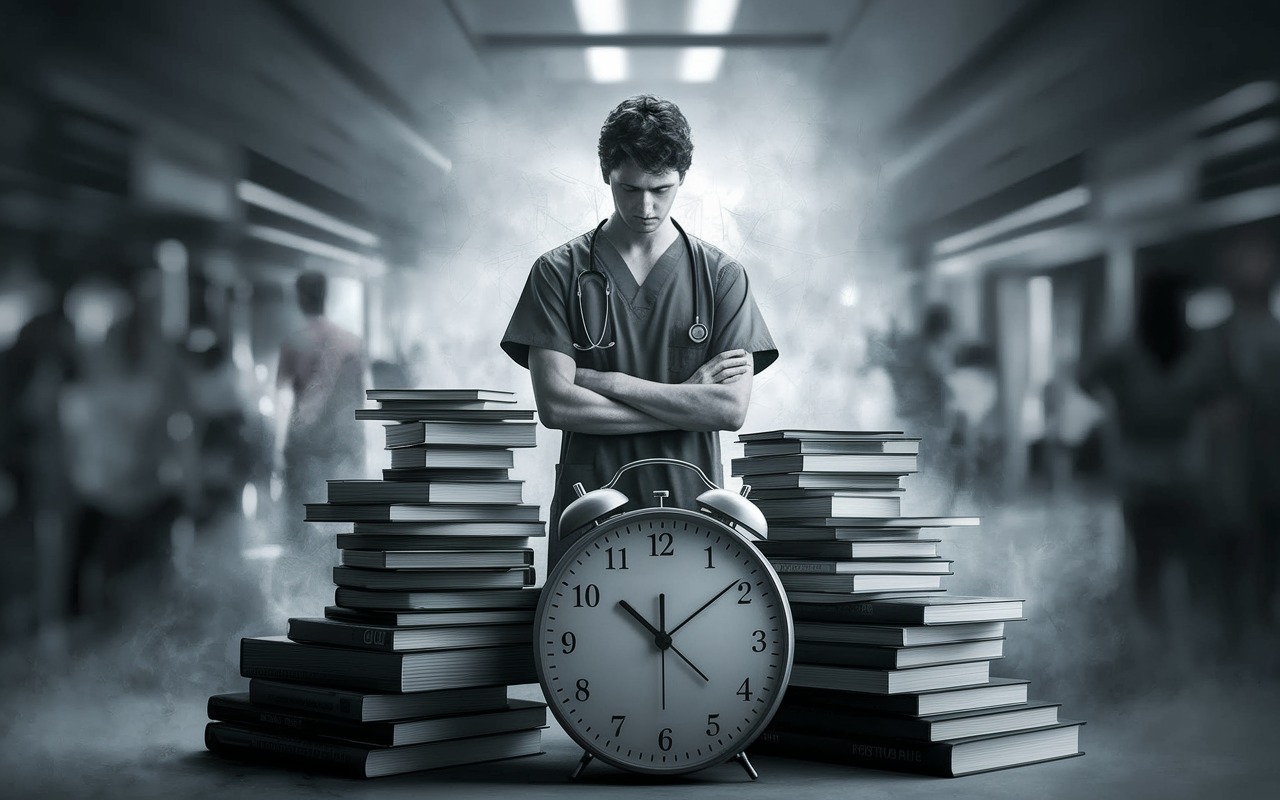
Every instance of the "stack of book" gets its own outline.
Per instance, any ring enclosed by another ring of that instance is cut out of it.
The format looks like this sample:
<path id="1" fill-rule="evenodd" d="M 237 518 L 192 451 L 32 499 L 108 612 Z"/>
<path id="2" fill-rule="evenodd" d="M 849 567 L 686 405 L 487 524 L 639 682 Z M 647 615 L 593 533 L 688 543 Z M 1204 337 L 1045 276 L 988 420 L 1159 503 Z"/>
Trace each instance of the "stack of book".
<path id="1" fill-rule="evenodd" d="M 769 521 L 769 539 L 756 545 L 776 569 L 787 593 L 795 624 L 794 666 L 785 700 L 751 752 L 953 777 L 1079 755 L 1079 722 L 1059 721 L 1057 704 L 1028 702 L 1028 682 L 991 677 L 990 662 L 1003 656 L 1005 622 L 1022 619 L 1022 599 L 946 595 L 941 582 L 953 563 L 937 555 L 939 540 L 923 535 L 931 528 L 977 525 L 976 517 L 901 517 L 902 482 L 917 468 L 918 440 L 895 432 L 784 430 L 741 435 L 745 457 L 732 460 L 732 473 L 752 487 L 750 496 Z"/>
<path id="2" fill-rule="evenodd" d="M 536 601 L 530 538 L 546 536 L 537 505 L 522 504 L 521 482 L 508 479 L 514 448 L 535 445 L 533 411 L 515 408 L 511 394 L 485 390 L 370 390 L 367 395 L 382 407 L 356 411 L 358 419 L 391 420 L 385 435 L 393 460 L 382 481 L 329 480 L 328 502 L 306 506 L 307 521 L 353 522 L 353 531 L 337 534 L 341 565 L 334 567 L 335 601 L 320 618 L 291 618 L 286 636 L 242 639 L 240 673 L 251 679 L 248 692 L 210 697 L 206 744 L 212 751 L 367 777 L 539 754 L 546 704 L 507 698 L 507 686 L 537 682 L 532 645 Z"/>

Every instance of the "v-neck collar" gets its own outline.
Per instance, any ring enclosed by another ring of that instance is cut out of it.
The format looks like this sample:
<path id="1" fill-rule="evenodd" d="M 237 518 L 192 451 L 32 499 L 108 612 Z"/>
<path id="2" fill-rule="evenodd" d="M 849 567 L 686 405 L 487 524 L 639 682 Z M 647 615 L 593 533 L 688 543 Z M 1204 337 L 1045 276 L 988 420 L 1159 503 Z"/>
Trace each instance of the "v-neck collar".
<path id="1" fill-rule="evenodd" d="M 683 253 L 682 238 L 679 234 L 657 260 L 642 284 L 638 284 L 620 252 L 607 237 L 600 236 L 606 246 L 597 248 L 597 252 L 608 271 L 616 292 L 624 298 L 629 306 L 638 311 L 651 309 L 657 297 L 673 275 Z"/>

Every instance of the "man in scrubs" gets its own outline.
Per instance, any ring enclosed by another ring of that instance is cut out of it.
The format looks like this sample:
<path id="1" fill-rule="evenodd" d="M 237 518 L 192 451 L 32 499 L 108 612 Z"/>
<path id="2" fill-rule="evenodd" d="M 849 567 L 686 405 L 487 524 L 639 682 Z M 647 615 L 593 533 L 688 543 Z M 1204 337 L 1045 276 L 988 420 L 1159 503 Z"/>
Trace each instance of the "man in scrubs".
<path id="1" fill-rule="evenodd" d="M 690 235 L 688 246 L 669 214 L 692 159 L 689 126 L 679 109 L 667 100 L 643 94 L 624 101 L 610 114 L 601 131 L 598 149 L 603 179 L 611 187 L 615 210 L 596 233 L 587 233 L 544 254 L 535 262 L 500 345 L 515 361 L 530 370 L 536 402 L 543 424 L 564 431 L 552 509 L 548 568 L 552 568 L 572 541 L 561 540 L 556 529 L 562 509 L 576 497 L 572 487 L 579 482 L 589 491 L 607 483 L 621 466 L 636 460 L 660 456 L 695 463 L 714 483 L 724 484 L 718 431 L 740 429 L 749 403 L 753 375 L 777 359 L 777 349 L 754 300 L 744 268 L 720 250 Z M 691 510 L 705 486 L 690 470 L 661 465 L 628 470 L 615 486 L 631 500 L 624 510 L 657 505 L 654 491 L 670 491 L 666 504 Z"/>

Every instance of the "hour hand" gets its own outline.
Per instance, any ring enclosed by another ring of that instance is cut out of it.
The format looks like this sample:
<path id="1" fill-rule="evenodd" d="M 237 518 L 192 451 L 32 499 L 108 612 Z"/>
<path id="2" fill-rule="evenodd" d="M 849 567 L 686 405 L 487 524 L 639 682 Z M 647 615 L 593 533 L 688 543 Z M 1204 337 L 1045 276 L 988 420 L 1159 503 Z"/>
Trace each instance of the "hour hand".
<path id="1" fill-rule="evenodd" d="M 648 631 L 655 637 L 655 641 L 663 632 L 656 628 L 651 624 L 625 600 L 620 600 L 618 604 L 625 611 L 637 620 Z"/>

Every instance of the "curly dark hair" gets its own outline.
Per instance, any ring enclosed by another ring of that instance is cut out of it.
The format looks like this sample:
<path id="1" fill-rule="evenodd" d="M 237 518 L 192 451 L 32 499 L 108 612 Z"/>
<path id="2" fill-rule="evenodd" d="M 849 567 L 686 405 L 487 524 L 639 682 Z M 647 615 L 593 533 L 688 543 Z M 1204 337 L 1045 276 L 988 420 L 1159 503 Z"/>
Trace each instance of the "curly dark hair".
<path id="1" fill-rule="evenodd" d="M 655 174 L 675 169 L 683 180 L 692 160 L 693 145 L 690 136 L 690 126 L 678 107 L 671 101 L 652 95 L 645 94 L 629 98 L 618 105 L 609 115 L 601 129 L 598 152 L 604 182 L 608 185 L 610 173 L 629 158 L 646 173 Z"/>

